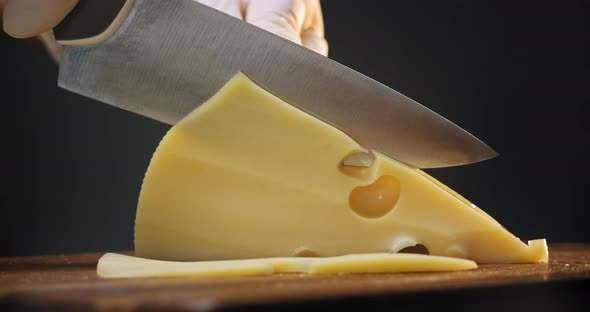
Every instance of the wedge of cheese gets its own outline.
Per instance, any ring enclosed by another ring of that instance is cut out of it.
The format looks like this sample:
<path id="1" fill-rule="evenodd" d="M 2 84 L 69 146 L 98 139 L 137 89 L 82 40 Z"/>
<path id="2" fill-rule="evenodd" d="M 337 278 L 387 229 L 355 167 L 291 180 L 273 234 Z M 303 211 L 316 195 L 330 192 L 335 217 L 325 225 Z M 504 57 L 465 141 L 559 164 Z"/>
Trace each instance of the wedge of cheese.
<path id="1" fill-rule="evenodd" d="M 145 176 L 140 195 L 135 223 L 135 252 L 138 257 L 163 260 L 192 261 L 302 256 L 328 257 L 352 254 L 395 252 L 419 244 L 426 246 L 430 255 L 464 258 L 481 263 L 518 263 L 547 262 L 548 250 L 544 239 L 530 241 L 526 245 L 483 211 L 427 174 L 377 152 L 370 168 L 343 165 L 344 161 L 356 153 L 366 152 L 358 143 L 338 129 L 300 110 L 261 88 L 240 72 L 213 97 L 169 130 L 155 152 Z"/>
<path id="2" fill-rule="evenodd" d="M 279 257 L 255 259 L 208 261 L 185 262 L 154 260 L 112 253 L 108 253 L 99 259 L 97 273 L 100 277 L 109 278 L 159 277 L 168 276 L 201 276 L 205 277 L 232 276 L 247 276 L 268 275 L 276 273 L 338 274 L 422 272 L 465 270 L 476 268 L 477 264 L 473 261 L 457 258 L 411 254 L 392 254 L 388 253 L 358 254 L 334 257 L 317 258 L 285 257 Z"/>

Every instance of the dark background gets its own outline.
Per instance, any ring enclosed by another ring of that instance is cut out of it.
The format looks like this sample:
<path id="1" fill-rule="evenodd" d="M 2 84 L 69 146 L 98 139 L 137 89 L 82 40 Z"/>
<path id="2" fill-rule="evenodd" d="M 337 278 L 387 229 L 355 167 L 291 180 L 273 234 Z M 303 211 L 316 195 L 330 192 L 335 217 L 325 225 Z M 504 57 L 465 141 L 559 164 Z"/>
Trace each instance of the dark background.
<path id="1" fill-rule="evenodd" d="M 588 71 L 588 1 L 326 1 L 322 2 L 331 58 L 385 83 L 446 117 L 484 141 L 500 153 L 499 157 L 474 165 L 428 171 L 478 205 L 522 239 L 547 238 L 550 243 L 567 241 L 590 242 L 587 178 L 589 174 L 586 151 L 589 146 L 588 106 L 590 102 Z M 152 153 L 169 127 L 56 88 L 57 68 L 39 45 L 10 38 L 1 32 L 0 37 L 0 169 L 0 256 L 30 255 L 132 249 L 133 227 L 137 199 L 142 179 Z"/>

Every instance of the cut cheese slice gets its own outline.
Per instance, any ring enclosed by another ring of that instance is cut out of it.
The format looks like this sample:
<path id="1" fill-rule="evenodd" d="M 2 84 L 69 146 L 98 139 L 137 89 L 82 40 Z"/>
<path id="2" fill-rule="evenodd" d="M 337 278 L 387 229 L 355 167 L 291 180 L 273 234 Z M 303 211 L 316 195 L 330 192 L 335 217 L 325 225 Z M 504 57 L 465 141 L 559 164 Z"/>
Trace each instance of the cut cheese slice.
<path id="1" fill-rule="evenodd" d="M 477 264 L 470 260 L 457 258 L 405 253 L 376 253 L 372 254 L 355 254 L 335 257 L 317 258 L 310 262 L 308 267 L 305 273 L 316 274 L 339 274 L 362 273 L 390 273 L 413 272 L 424 272 L 447 271 L 465 270 L 477 268 Z"/>
<path id="2" fill-rule="evenodd" d="M 166 261 L 147 259 L 112 253 L 107 253 L 98 260 L 97 271 L 98 276 L 106 278 L 141 277 L 180 276 L 245 276 L 268 275 L 274 272 L 272 263 L 262 261 L 242 260 L 214 261 L 185 262 L 171 261 Z"/>
<path id="3" fill-rule="evenodd" d="M 476 268 L 477 264 L 473 261 L 455 258 L 412 254 L 393 254 L 387 253 L 350 255 L 337 257 L 315 258 L 280 257 L 243 260 L 202 261 L 190 262 L 166 261 L 147 259 L 112 253 L 108 253 L 100 257 L 97 268 L 97 273 L 100 277 L 109 278 L 159 277 L 168 276 L 202 276 L 206 277 L 219 276 L 245 276 L 268 275 L 275 273 L 341 274 L 370 273 L 430 272 L 439 271 L 467 270 Z"/>
<path id="4" fill-rule="evenodd" d="M 135 223 L 135 251 L 137 256 L 152 259 L 185 261 L 243 259 L 312 255 L 324 257 L 369 253 L 395 252 L 417 244 L 425 245 L 431 255 L 465 258 L 482 263 L 512 263 L 547 262 L 548 250 L 544 239 L 523 243 L 483 211 L 429 175 L 373 150 L 374 159 L 370 168 L 343 165 L 344 161 L 356 153 L 367 151 L 342 131 L 296 108 L 261 88 L 240 73 L 230 80 L 217 94 L 170 129 L 157 148 L 145 176 L 140 195 Z"/>

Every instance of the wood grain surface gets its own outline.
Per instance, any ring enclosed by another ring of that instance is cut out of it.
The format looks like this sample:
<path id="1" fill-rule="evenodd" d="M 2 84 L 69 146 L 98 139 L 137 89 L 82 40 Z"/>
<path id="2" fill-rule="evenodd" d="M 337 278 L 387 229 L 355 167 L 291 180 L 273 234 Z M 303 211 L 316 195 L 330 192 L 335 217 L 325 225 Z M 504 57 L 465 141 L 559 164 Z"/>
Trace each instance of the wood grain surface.
<path id="1" fill-rule="evenodd" d="M 512 300 L 512 294 L 526 301 L 525 290 L 529 292 L 533 301 L 544 306 L 573 308 L 581 304 L 585 293 L 590 294 L 590 258 L 590 245 L 576 244 L 550 245 L 550 263 L 543 264 L 482 265 L 476 270 L 453 272 L 423 273 L 373 274 L 322 276 L 298 274 L 280 274 L 271 276 L 206 278 L 190 277 L 127 279 L 102 279 L 96 276 L 96 264 L 102 253 L 8 258 L 0 258 L 0 310 L 56 310 L 89 311 L 184 310 L 251 309 L 258 310 L 273 307 L 283 311 L 305 302 L 307 307 L 319 306 L 328 302 L 353 304 L 355 299 L 364 299 L 362 306 L 368 306 L 372 301 L 384 303 L 384 298 L 398 298 L 392 303 L 399 306 L 407 298 L 414 298 L 419 302 L 427 300 L 449 300 L 456 297 L 473 301 L 477 294 L 484 298 L 488 295 L 499 296 L 498 300 Z M 488 298 L 487 302 L 493 306 L 497 301 Z M 464 291 L 459 297 L 452 290 Z M 553 301 L 543 303 L 547 296 Z M 478 309 L 485 310 L 485 305 Z"/>

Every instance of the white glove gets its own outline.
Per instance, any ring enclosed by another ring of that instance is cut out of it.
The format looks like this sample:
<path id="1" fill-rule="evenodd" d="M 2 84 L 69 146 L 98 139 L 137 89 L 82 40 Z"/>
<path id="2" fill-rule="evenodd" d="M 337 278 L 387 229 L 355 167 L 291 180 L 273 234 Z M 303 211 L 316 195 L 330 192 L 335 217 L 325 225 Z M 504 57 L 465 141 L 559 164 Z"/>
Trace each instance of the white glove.
<path id="1" fill-rule="evenodd" d="M 63 20 L 63 19 L 74 7 L 79 0 L 4 0 L 3 23 L 4 32 L 16 38 L 26 38 L 33 37 L 45 32 L 49 31 Z"/>
<path id="2" fill-rule="evenodd" d="M 324 36 L 323 18 L 319 0 L 202 0 L 200 2 L 260 27 L 311 49 L 323 55 L 327 55 L 328 46 Z M 4 3 L 3 22 L 4 31 L 11 36 L 18 38 L 28 38 L 43 34 L 42 38 L 49 50 L 60 50 L 50 44 L 56 45 L 55 41 L 51 42 L 52 37 L 48 32 L 63 20 L 66 15 L 74 8 L 79 0 L 0 0 L 0 11 Z"/>
<path id="3" fill-rule="evenodd" d="M 328 44 L 324 37 L 324 28 L 323 17 L 320 2 L 319 0 L 198 0 L 202 3 L 238 18 L 297 43 L 326 56 L 328 52 Z"/>

